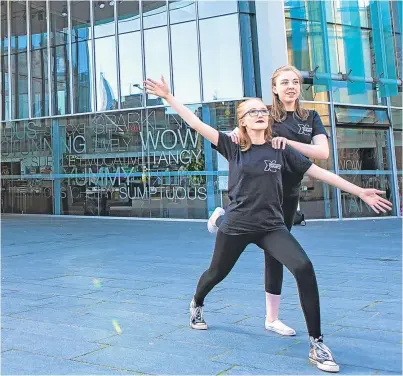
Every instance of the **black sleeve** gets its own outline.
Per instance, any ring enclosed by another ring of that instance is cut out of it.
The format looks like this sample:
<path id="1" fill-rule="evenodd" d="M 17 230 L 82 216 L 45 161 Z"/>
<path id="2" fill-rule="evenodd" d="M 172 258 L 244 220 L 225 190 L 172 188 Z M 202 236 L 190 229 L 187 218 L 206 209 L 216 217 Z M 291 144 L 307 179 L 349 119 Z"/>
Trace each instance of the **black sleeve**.
<path id="1" fill-rule="evenodd" d="M 329 136 L 325 128 L 319 115 L 316 111 L 311 111 L 313 112 L 312 116 L 312 137 L 317 136 L 315 135 L 323 134 L 327 137 L 329 137 Z"/>
<path id="2" fill-rule="evenodd" d="M 284 173 L 288 176 L 292 176 L 293 180 L 298 181 L 302 180 L 303 176 L 310 167 L 311 167 L 312 163 L 309 159 L 304 156 L 290 147 L 286 147 L 284 151 Z"/>
<path id="3" fill-rule="evenodd" d="M 216 150 L 228 160 L 228 161 L 234 158 L 239 148 L 239 146 L 232 141 L 230 137 L 225 134 L 221 132 L 219 132 L 218 144 L 216 145 L 212 144 L 212 148 Z"/>

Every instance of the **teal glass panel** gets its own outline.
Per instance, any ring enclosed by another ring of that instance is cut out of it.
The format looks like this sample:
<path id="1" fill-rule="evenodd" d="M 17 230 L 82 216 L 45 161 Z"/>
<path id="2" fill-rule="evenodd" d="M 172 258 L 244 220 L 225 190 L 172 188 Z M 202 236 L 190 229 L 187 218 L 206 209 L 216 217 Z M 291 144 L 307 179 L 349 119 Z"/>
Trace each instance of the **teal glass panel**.
<path id="1" fill-rule="evenodd" d="M 370 6 L 371 21 L 373 32 L 373 42 L 375 58 L 375 64 L 376 76 L 391 79 L 396 79 L 396 70 L 394 44 L 390 11 L 389 2 L 377 1 L 371 1 Z M 380 95 L 383 97 L 396 96 L 398 93 L 397 83 L 388 83 L 380 86 Z"/>
<path id="2" fill-rule="evenodd" d="M 316 73 L 319 74 L 314 78 L 314 82 L 317 92 L 326 91 L 330 88 L 331 83 L 330 76 L 330 61 L 328 39 L 327 35 L 326 14 L 325 5 L 323 1 L 307 1 L 308 11 L 308 17 L 309 23 L 311 51 L 312 67 L 317 69 Z"/>
<path id="3" fill-rule="evenodd" d="M 344 49 L 345 65 L 347 74 L 351 69 L 351 74 L 355 76 L 365 77 L 365 73 L 363 51 L 363 47 L 361 31 L 359 7 L 358 0 L 341 0 L 341 10 L 342 28 Z M 366 90 L 365 82 L 354 82 L 348 81 L 347 85 L 348 95 L 363 94 Z"/>

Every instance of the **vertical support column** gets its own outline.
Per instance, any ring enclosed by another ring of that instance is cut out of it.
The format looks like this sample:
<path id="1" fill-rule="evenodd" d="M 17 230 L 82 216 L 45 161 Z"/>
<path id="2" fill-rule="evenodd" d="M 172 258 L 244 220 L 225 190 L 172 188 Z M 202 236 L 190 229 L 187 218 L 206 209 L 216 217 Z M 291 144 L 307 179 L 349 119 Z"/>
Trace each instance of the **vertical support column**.
<path id="1" fill-rule="evenodd" d="M 51 20 L 50 5 L 49 0 L 46 0 L 46 11 L 47 33 L 48 36 L 47 41 L 47 61 L 48 83 L 48 100 L 49 112 L 49 116 L 53 116 L 53 108 L 52 87 L 52 81 L 51 58 L 52 54 L 51 47 L 51 35 L 50 18 Z"/>
<path id="2" fill-rule="evenodd" d="M 387 97 L 386 99 L 388 107 L 387 112 L 388 110 L 388 116 L 391 121 L 391 125 L 387 133 L 387 146 L 388 166 L 392 171 L 392 177 L 391 182 L 393 199 L 394 203 L 393 212 L 394 215 L 401 216 L 401 203 L 399 195 L 398 176 L 397 168 L 395 151 L 394 147 L 395 143 L 394 141 L 393 126 L 393 121 L 392 119 L 390 97 Z"/>
<path id="3" fill-rule="evenodd" d="M 167 27 L 168 43 L 169 73 L 170 81 L 170 85 L 173 95 L 175 94 L 174 76 L 173 71 L 173 67 L 172 46 L 172 38 L 171 34 L 170 15 L 170 11 L 169 4 L 168 0 L 166 0 L 167 18 Z"/>
<path id="4" fill-rule="evenodd" d="M 339 169 L 337 147 L 336 119 L 335 115 L 334 100 L 332 88 L 331 79 L 329 79 L 329 82 L 327 82 L 328 93 L 330 104 L 329 108 L 331 125 L 331 131 L 333 147 L 333 157 L 335 174 L 339 175 Z M 326 65 L 325 71 L 330 74 L 331 70 L 330 63 L 330 58 L 329 41 L 327 29 L 326 8 L 324 2 L 320 0 L 320 17 L 321 27 L 323 34 L 324 62 Z M 338 218 L 342 220 L 342 210 L 341 193 L 340 189 L 336 189 L 336 198 Z"/>
<path id="5" fill-rule="evenodd" d="M 61 215 L 61 204 L 60 206 L 61 198 L 61 179 L 59 178 L 60 174 L 61 159 L 60 144 L 59 123 L 57 118 L 52 120 L 51 119 L 52 139 L 52 161 L 53 165 L 52 167 L 54 179 L 53 180 L 53 199 L 54 215 Z"/>
<path id="6" fill-rule="evenodd" d="M 116 60 L 117 80 L 118 102 L 118 109 L 121 109 L 121 90 L 120 69 L 120 60 L 119 43 L 118 22 L 118 8 L 117 1 L 114 1 L 114 12 L 115 34 L 115 42 Z"/>
<path id="7" fill-rule="evenodd" d="M 280 66 L 288 64 L 287 46 L 286 27 L 285 23 L 284 2 L 280 0 L 274 0 L 270 1 L 255 1 L 258 44 L 260 68 L 260 82 L 262 94 L 262 98 L 265 103 L 271 103 L 272 99 L 270 79 L 274 71 Z"/>
<path id="8" fill-rule="evenodd" d="M 339 168 L 337 147 L 337 141 L 336 122 L 335 111 L 333 99 L 333 94 L 331 88 L 328 92 L 330 103 L 329 107 L 331 126 L 331 132 L 332 148 L 334 167 L 334 171 L 336 175 L 339 175 Z M 342 208 L 341 193 L 340 189 L 336 189 L 336 206 L 338 219 L 342 220 Z"/>
<path id="9" fill-rule="evenodd" d="M 68 113 L 75 113 L 75 105 L 74 107 L 75 102 L 74 98 L 73 81 L 73 66 L 72 45 L 72 30 L 71 9 L 71 1 L 67 0 L 68 18 L 68 60 L 69 83 L 70 105 L 70 112 Z"/>
<path id="10" fill-rule="evenodd" d="M 91 35 L 91 42 L 90 42 L 92 66 L 91 74 L 92 86 L 91 98 L 92 108 L 93 112 L 97 112 L 97 95 L 96 74 L 97 74 L 95 60 L 95 46 L 94 23 L 94 15 L 93 2 L 94 1 L 90 0 L 90 13 Z"/>
<path id="11" fill-rule="evenodd" d="M 13 75 L 11 63 L 11 19 L 12 21 L 11 14 L 11 1 L 7 1 L 6 5 L 7 7 L 7 14 L 8 20 L 7 24 L 8 44 L 8 56 L 7 54 L 8 62 L 8 82 L 9 104 L 8 102 L 9 110 L 9 115 L 7 120 L 15 119 L 13 115 L 12 98 L 13 93 L 12 92 L 12 83 L 13 79 L 12 75 Z"/>
<path id="12" fill-rule="evenodd" d="M 240 2 L 239 21 L 241 56 L 243 79 L 243 93 L 245 97 L 253 97 L 257 96 L 256 83 L 257 78 L 255 75 L 256 72 L 255 67 L 255 58 L 253 42 L 251 22 L 250 19 L 250 11 L 249 7 L 252 6 L 249 2 Z"/>
<path id="13" fill-rule="evenodd" d="M 214 184 L 214 177 L 211 175 L 206 175 L 207 202 L 208 217 L 211 215 L 216 205 L 215 203 Z M 213 171 L 212 150 L 211 144 L 208 140 L 204 139 L 205 172 L 206 171 L 210 172 Z M 210 108 L 206 105 L 202 105 L 202 117 L 203 121 L 212 126 L 215 126 L 215 119 L 212 119 Z"/>
<path id="14" fill-rule="evenodd" d="M 196 1 L 195 4 L 196 25 L 197 42 L 198 54 L 198 65 L 199 69 L 200 95 L 200 100 L 202 104 L 204 100 L 203 82 L 202 63 L 201 53 L 200 36 L 200 23 L 198 9 L 198 1 Z"/>
<path id="15" fill-rule="evenodd" d="M 146 74 L 145 53 L 145 47 L 143 17 L 143 0 L 139 0 L 139 6 L 140 22 L 140 26 L 141 46 L 142 64 L 143 82 L 146 78 Z M 147 95 L 144 89 L 143 88 L 142 95 L 142 107 L 146 107 L 147 103 Z"/>
<path id="16" fill-rule="evenodd" d="M 32 68 L 31 59 L 31 18 L 30 5 L 28 0 L 26 2 L 26 16 L 27 38 L 27 77 L 28 83 L 27 81 L 28 99 L 28 116 L 30 119 L 33 117 L 32 104 L 32 91 L 31 86 L 32 88 L 31 66 Z"/>

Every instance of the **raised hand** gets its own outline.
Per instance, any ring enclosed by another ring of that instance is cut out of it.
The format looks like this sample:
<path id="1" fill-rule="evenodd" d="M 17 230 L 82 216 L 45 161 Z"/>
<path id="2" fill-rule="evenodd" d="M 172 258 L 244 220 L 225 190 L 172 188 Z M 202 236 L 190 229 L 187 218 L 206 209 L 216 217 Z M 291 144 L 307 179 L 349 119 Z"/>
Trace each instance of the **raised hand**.
<path id="1" fill-rule="evenodd" d="M 392 203 L 387 200 L 379 195 L 381 194 L 385 194 L 386 192 L 385 191 L 381 191 L 376 189 L 369 188 L 367 189 L 363 189 L 361 194 L 359 196 L 362 200 L 370 206 L 375 213 L 379 214 L 379 211 L 386 213 L 386 211 L 388 211 L 392 210 Z"/>
<path id="2" fill-rule="evenodd" d="M 144 82 L 144 86 L 147 94 L 150 94 L 166 99 L 170 93 L 170 91 L 168 85 L 165 81 L 163 76 L 161 76 L 161 81 L 159 82 L 149 78 L 145 81 Z"/>

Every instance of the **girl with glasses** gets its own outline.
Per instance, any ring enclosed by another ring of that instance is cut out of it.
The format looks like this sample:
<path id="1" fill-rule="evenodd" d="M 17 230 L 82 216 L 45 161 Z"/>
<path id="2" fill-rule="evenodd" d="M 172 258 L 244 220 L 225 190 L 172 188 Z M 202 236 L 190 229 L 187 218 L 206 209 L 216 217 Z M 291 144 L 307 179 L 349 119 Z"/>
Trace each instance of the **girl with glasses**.
<path id="1" fill-rule="evenodd" d="M 275 71 L 271 79 L 273 103 L 270 109 L 266 114 L 270 114 L 273 122 L 272 129 L 273 136 L 272 145 L 275 149 L 284 149 L 287 145 L 309 158 L 327 160 L 329 155 L 328 135 L 317 112 L 304 109 L 300 102 L 303 78 L 301 74 L 295 67 L 286 65 L 279 68 Z M 292 336 L 296 334 L 295 330 L 284 324 L 279 318 L 279 309 L 283 278 L 283 265 L 269 254 L 265 252 L 265 275 L 266 311 L 265 328 L 285 336 Z M 284 222 L 288 230 L 291 231 L 299 202 L 301 182 L 301 176 L 286 174 L 283 179 L 283 200 L 282 207 Z M 213 212 L 208 222 L 208 228 L 210 232 L 215 233 L 222 222 L 225 212 L 223 208 L 218 207 Z M 239 129 L 237 128 L 229 135 L 235 143 L 239 143 Z"/>
<path id="2" fill-rule="evenodd" d="M 390 210 L 391 203 L 378 195 L 385 193 L 374 189 L 363 189 L 317 166 L 290 147 L 276 149 L 271 145 L 272 133 L 270 118 L 266 113 L 266 107 L 260 98 L 252 98 L 244 101 L 238 105 L 237 112 L 239 123 L 239 145 L 233 142 L 229 137 L 204 123 L 190 110 L 174 98 L 162 76 L 161 83 L 148 78 L 144 85 L 147 93 L 164 98 L 189 126 L 213 144 L 216 148 L 229 162 L 229 194 L 230 202 L 224 220 L 217 233 L 214 251 L 210 266 L 201 276 L 195 293 L 190 305 L 190 326 L 194 329 L 208 329 L 203 314 L 204 299 L 213 288 L 227 276 L 248 244 L 255 244 L 289 269 L 296 279 L 301 303 L 308 329 L 310 346 L 309 360 L 322 370 L 332 372 L 339 372 L 339 366 L 334 359 L 330 350 L 322 341 L 318 287 L 312 263 L 300 245 L 285 227 L 281 206 L 283 196 L 282 177 L 286 173 L 301 177 L 306 174 L 358 196 L 376 212 Z"/>

